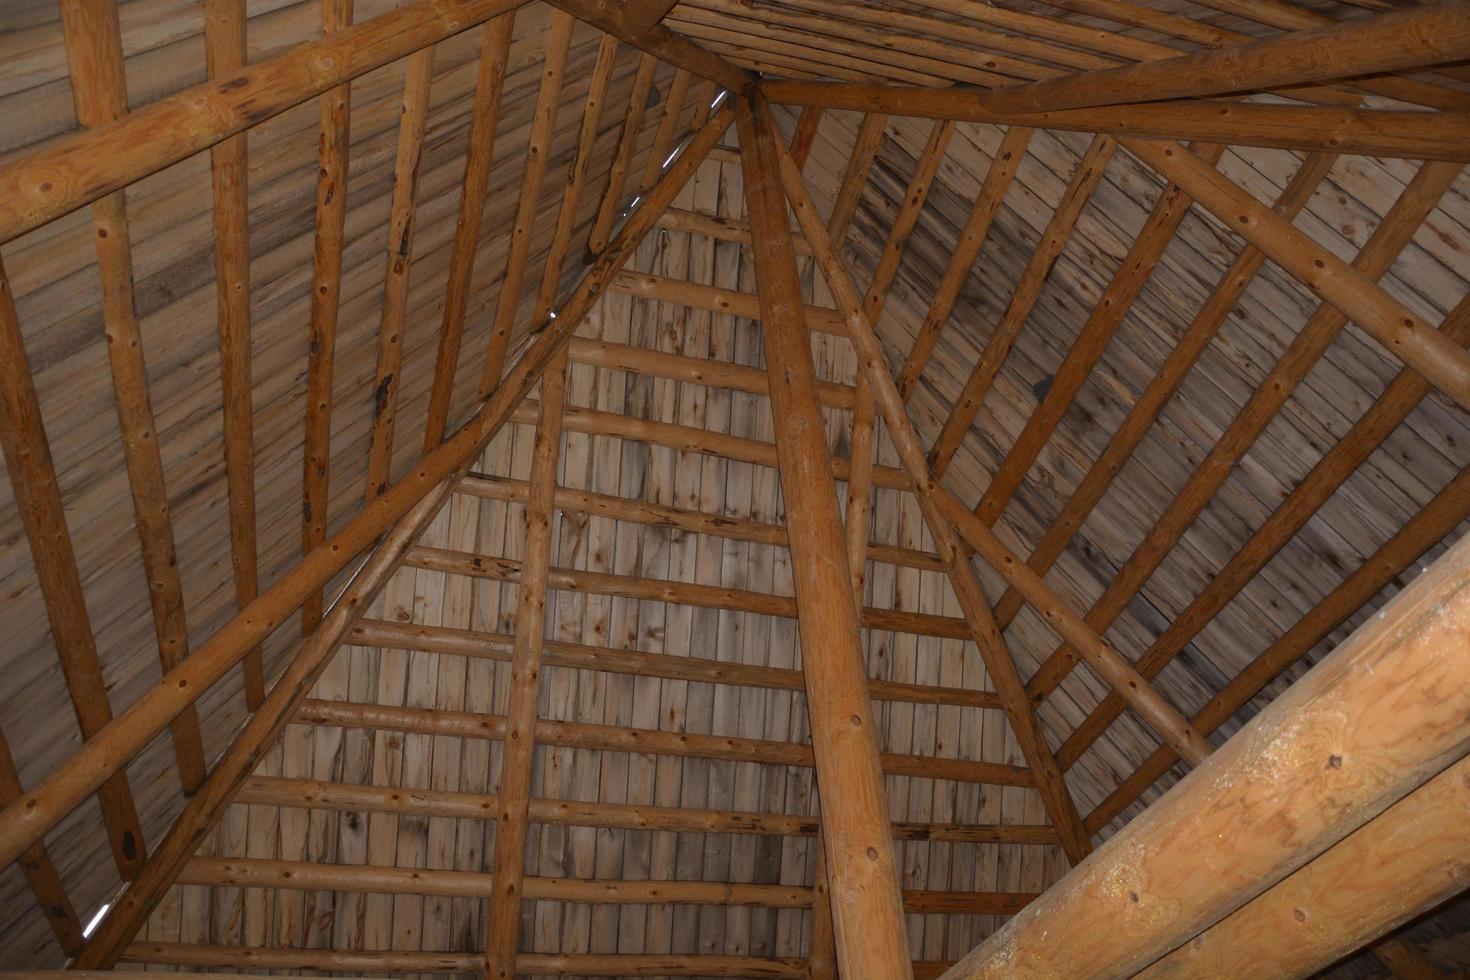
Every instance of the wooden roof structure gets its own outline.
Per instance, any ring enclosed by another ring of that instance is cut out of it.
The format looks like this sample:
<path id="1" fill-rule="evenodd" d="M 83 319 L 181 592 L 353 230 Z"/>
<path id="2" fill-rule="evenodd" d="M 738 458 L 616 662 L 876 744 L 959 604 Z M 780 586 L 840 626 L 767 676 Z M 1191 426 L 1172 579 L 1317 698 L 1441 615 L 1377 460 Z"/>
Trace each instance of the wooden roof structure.
<path id="1" fill-rule="evenodd" d="M 272 0 L 4 0 L 0 19 L 0 968 L 521 976 L 991 977 L 1448 976 L 1470 960 L 1470 572 L 1470 280 L 1470 3 L 1460 0 Z"/>

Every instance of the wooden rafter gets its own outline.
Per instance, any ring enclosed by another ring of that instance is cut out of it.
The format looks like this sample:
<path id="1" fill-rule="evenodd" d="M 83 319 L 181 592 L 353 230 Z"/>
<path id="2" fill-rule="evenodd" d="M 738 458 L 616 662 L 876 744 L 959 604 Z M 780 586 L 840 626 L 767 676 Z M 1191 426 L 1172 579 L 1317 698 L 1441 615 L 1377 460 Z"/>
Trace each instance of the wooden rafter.
<path id="1" fill-rule="evenodd" d="M 302 548 L 308 554 L 326 540 L 336 337 L 340 302 L 348 186 L 348 148 L 350 140 L 350 82 L 324 91 L 319 100 L 318 173 L 316 192 L 313 270 L 307 338 L 307 370 L 303 471 Z M 324 36 L 329 37 L 351 26 L 354 0 L 321 0 L 321 23 Z M 309 636 L 321 620 L 324 595 L 316 590 L 308 596 L 301 613 L 302 637 Z"/>
<path id="2" fill-rule="evenodd" d="M 1154 423 L 1264 264 L 1264 254 L 1248 244 L 1223 274 L 1198 313 L 1181 334 L 1176 345 L 1055 518 L 1036 545 L 1026 563 L 1031 570 L 1043 576 L 1068 545 Z M 1291 179 L 1273 207 L 1288 220 L 1298 215 L 1336 162 L 1335 157 L 1318 154 L 1308 158 Z M 995 610 L 1002 629 L 1012 622 L 1023 604 L 1019 593 L 1012 587 L 1002 596 Z"/>
<path id="3" fill-rule="evenodd" d="M 1164 512 L 1088 611 L 1087 623 L 1099 631 L 1105 631 L 1141 589 L 1213 497 L 1238 462 L 1347 324 L 1347 317 L 1336 308 L 1324 303 L 1315 311 Z M 1423 166 L 1354 260 L 1353 269 L 1368 282 L 1382 276 L 1459 173 L 1458 165 L 1429 163 Z M 1032 694 L 1039 697 L 1054 690 L 1065 677 L 1073 660 L 1064 643 L 1046 659 L 1031 681 Z M 1463 347 L 1454 348 L 1463 356 Z"/>
<path id="4" fill-rule="evenodd" d="M 92 220 L 102 292 L 103 317 L 116 410 L 160 660 L 165 672 L 189 655 L 189 642 L 168 497 L 133 290 L 133 259 L 125 194 L 119 190 L 92 203 Z M 113 0 L 66 0 L 60 6 L 78 122 L 91 129 L 115 122 L 128 112 L 117 4 Z M 197 712 L 190 706 L 170 723 L 180 784 L 186 793 L 194 793 L 204 778 L 205 764 Z"/>
<path id="5" fill-rule="evenodd" d="M 1138 660 L 1139 671 L 1151 679 L 1170 663 L 1273 557 L 1429 394 L 1429 384 L 1414 372 L 1404 368 L 1337 444 L 1327 451 L 1269 517 Z M 1119 707 L 1110 696 L 1097 706 L 1058 750 L 1065 766 L 1075 762 L 1117 716 Z M 1470 297 L 1465 298 L 1446 320 L 1445 334 L 1462 345 L 1470 343 Z"/>
<path id="6" fill-rule="evenodd" d="M 763 342 L 770 379 L 770 397 L 780 455 L 780 475 L 787 508 L 813 747 L 823 799 L 822 826 L 838 962 L 843 973 L 875 972 L 890 977 L 911 976 L 894 856 L 886 831 L 886 807 L 870 699 L 861 665 L 858 618 L 832 471 L 820 415 L 795 260 L 779 177 L 779 142 L 769 122 L 742 96 L 737 101 L 737 119 L 761 301 Z"/>
<path id="7" fill-rule="evenodd" d="M 626 224 L 615 243 L 587 271 L 563 307 L 563 315 L 540 332 L 496 390 L 455 434 L 422 460 L 419 465 L 292 568 L 166 676 L 168 681 L 150 690 L 17 802 L 0 812 L 0 862 L 8 862 L 103 784 L 180 712 L 293 612 L 312 590 L 320 588 L 475 453 L 500 428 L 570 338 L 571 333 L 654 222 L 653 213 L 645 213 Z M 732 115 L 726 107 L 701 130 L 649 198 L 665 206 L 729 125 Z M 0 329 L 9 324 L 18 346 L 19 335 L 7 293 L 0 294 Z M 6 364 L 24 365 L 23 359 L 6 360 Z"/>
<path id="8" fill-rule="evenodd" d="M 589 167 L 597 139 L 607 91 L 614 69 L 618 41 L 605 33 L 600 40 L 593 70 L 584 104 L 583 116 L 573 163 L 559 209 L 557 221 L 532 315 L 533 324 L 548 321 L 559 286 L 564 263 L 568 253 L 580 203 L 586 188 Z M 693 124 L 696 129 L 704 124 L 702 118 Z"/>
<path id="9" fill-rule="evenodd" d="M 1042 291 L 1053 266 L 1060 256 L 1093 192 L 1100 182 L 1118 143 L 1106 135 L 1093 138 L 1081 159 L 1013 291 L 1010 301 L 988 337 L 984 351 L 969 375 L 927 457 L 928 466 L 935 478 L 942 477 L 958 449 Z"/>
<path id="10" fill-rule="evenodd" d="M 478 250 L 480 229 L 487 190 L 515 14 L 507 11 L 492 19 L 483 28 L 464 177 L 444 303 L 444 309 L 425 429 L 424 453 L 428 453 L 440 444 L 447 428 L 473 269 Z"/>
<path id="11" fill-rule="evenodd" d="M 43 841 L 36 841 L 19 857 L 18 862 L 28 886 L 62 950 L 69 957 L 80 951 L 83 941 L 82 927 L 56 867 Z M 0 731 L 0 806 L 7 806 L 23 795 L 23 789 L 8 742 Z"/>
<path id="12" fill-rule="evenodd" d="M 658 178 L 666 161 L 675 147 L 674 140 L 687 103 L 693 77 L 690 73 L 679 68 L 674 73 L 663 101 L 663 108 L 639 186 L 640 195 L 652 187 Z"/>
<path id="13" fill-rule="evenodd" d="M 623 196 L 628 173 L 650 94 L 653 88 L 657 59 L 647 53 L 640 55 L 636 70 L 618 146 L 609 171 L 608 181 L 589 236 L 589 249 L 592 254 L 600 254 L 611 234 Z"/>
<path id="14" fill-rule="evenodd" d="M 520 302 L 523 283 L 540 202 L 542 186 L 551 153 L 551 141 L 555 131 L 570 43 L 575 21 L 568 13 L 557 10 L 552 15 L 527 151 L 526 162 L 514 221 L 511 227 L 508 250 L 480 379 L 479 395 L 483 399 L 499 383 Z"/>
<path id="15" fill-rule="evenodd" d="M 1186 195 L 1172 182 L 1164 187 L 1149 217 L 1098 300 L 1060 366 L 1052 374 L 1048 390 L 1000 464 L 975 509 L 976 516 L 993 527 L 1097 363 L 1174 236 L 1191 204 Z M 1203 148 L 1203 159 L 1214 166 L 1226 148 L 1218 145 Z"/>
<path id="16" fill-rule="evenodd" d="M 531 474 L 527 499 L 524 556 L 516 605 L 516 622 L 500 778 L 494 856 L 494 879 L 486 938 L 487 975 L 508 980 L 514 975 L 518 942 L 535 741 L 545 630 L 557 470 L 561 453 L 563 412 L 566 398 L 567 361 L 564 351 L 542 376 L 540 407 L 532 453 Z"/>
<path id="17" fill-rule="evenodd" d="M 985 178 L 974 206 L 960 234 L 946 270 L 937 286 L 934 298 L 896 381 L 899 392 L 906 399 L 912 395 L 962 289 L 971 272 L 1023 157 L 1034 131 L 1026 128 L 1013 126 L 1008 129 Z"/>
<path id="18" fill-rule="evenodd" d="M 248 169 L 247 138 L 237 133 L 210 147 L 212 209 L 222 400 L 222 420 L 234 588 L 237 610 L 248 604 L 258 593 L 258 581 L 251 353 L 250 268 L 247 179 Z M 247 61 L 244 0 L 205 0 L 204 42 L 208 75 L 213 81 L 242 69 Z M 262 655 L 258 647 L 248 652 L 243 662 L 247 706 L 254 711 L 265 697 Z"/>
<path id="19" fill-rule="evenodd" d="M 433 63 L 434 48 L 426 48 L 406 58 L 404 84 L 394 168 L 394 182 L 389 215 L 383 303 L 379 329 L 377 361 L 373 391 L 372 425 L 365 491 L 366 502 L 383 493 L 390 483 L 402 367 L 410 272 L 418 201 L 419 177 Z"/>
<path id="20" fill-rule="evenodd" d="M 0 405 L 0 442 L 26 536 L 60 665 L 83 738 L 91 741 L 113 721 L 58 482 L 8 278 L 0 264 Z M 134 874 L 145 856 L 144 839 L 126 772 L 108 771 L 87 792 L 96 792 L 116 865 L 125 880 Z M 7 847 L 0 864 L 8 864 L 41 839 L 40 830 Z M 4 814 L 21 814 L 22 800 L 7 803 Z M 79 794 L 67 809 L 71 809 L 88 794 Z"/>
<path id="21" fill-rule="evenodd" d="M 1305 655 L 1428 550 L 1452 532 L 1470 513 L 1470 469 L 1462 469 L 1429 503 L 1273 644 L 1261 652 L 1190 719 L 1201 732 L 1212 733 L 1269 683 Z M 1173 750 L 1161 746 L 1086 817 L 1086 824 L 1093 833 L 1117 817 L 1174 765 Z"/>

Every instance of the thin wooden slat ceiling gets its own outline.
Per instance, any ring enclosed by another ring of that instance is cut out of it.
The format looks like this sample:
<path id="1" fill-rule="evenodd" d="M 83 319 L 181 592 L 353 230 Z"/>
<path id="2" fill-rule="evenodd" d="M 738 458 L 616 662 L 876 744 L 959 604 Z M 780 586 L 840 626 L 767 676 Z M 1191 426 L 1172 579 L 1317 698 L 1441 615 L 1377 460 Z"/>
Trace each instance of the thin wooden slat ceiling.
<path id="1" fill-rule="evenodd" d="M 1165 705 L 1221 744 L 1460 538 L 1470 515 L 1466 413 L 1275 260 L 1251 267 L 1251 246 L 1112 135 L 775 106 L 820 213 L 847 212 L 835 230 L 936 473 L 1022 560 L 1030 555 L 1048 587 L 1147 678 Z M 303 555 L 303 500 L 327 503 L 309 545 L 364 519 L 387 391 L 397 434 L 378 462 L 388 483 L 411 479 L 439 425 L 453 432 L 479 405 L 487 349 L 526 350 L 712 110 L 707 51 L 773 79 L 990 88 L 1158 59 L 1394 10 L 1399 4 L 943 0 L 885 5 L 802 0 L 633 4 L 593 26 L 538 1 L 511 13 L 480 225 L 467 227 L 462 193 L 493 28 L 472 28 L 433 45 L 414 198 L 399 166 L 410 62 L 396 59 L 351 81 L 342 230 L 330 233 L 330 127 L 312 97 L 244 130 L 254 509 L 261 589 L 285 579 Z M 731 128 L 578 328 L 571 350 L 550 531 L 548 617 L 535 716 L 519 947 L 526 972 L 807 976 L 831 938 L 819 889 L 816 787 L 765 367 L 743 173 Z M 511 668 L 527 547 L 538 402 L 526 403 L 488 444 L 136 936 L 124 959 L 199 967 L 481 972 L 506 753 L 486 732 L 516 713 Z M 219 149 L 188 155 L 125 186 L 127 261 L 95 248 L 101 213 L 82 207 L 4 242 L 3 263 L 42 417 L 111 715 L 145 700 L 164 674 L 134 507 L 142 450 L 121 431 L 107 338 L 117 322 L 103 285 L 131 284 L 189 649 L 205 645 L 237 612 L 217 287 Z M 862 634 L 914 962 L 937 976 L 1068 871 L 1055 809 L 983 657 L 883 424 L 878 425 Z M 1461 346 L 1470 338 L 1470 183 L 1455 162 L 1196 143 L 1220 173 Z M 77 91 L 139 109 L 207 81 L 206 15 L 229 4 L 134 0 L 118 7 L 122 77 L 68 68 L 82 42 L 49 1 L 0 9 L 0 172 L 19 172 L 98 113 Z M 1087 834 L 1108 839 L 1190 770 L 1090 667 L 1067 668 L 1051 625 L 982 560 L 973 563 Z M 22 794 L 68 762 L 82 743 L 19 497 L 0 487 L 0 588 L 6 637 L 0 720 Z M 0 872 L 0 968 L 59 967 L 82 926 L 123 888 L 117 814 L 86 802 L 44 835 L 45 854 L 74 910 L 44 910 L 19 862 Z M 1465 111 L 1470 80 L 1462 64 L 1249 94 L 1248 104 Z M 853 472 L 858 368 L 826 283 L 798 241 L 827 434 L 844 488 Z M 177 724 L 124 762 L 142 850 L 152 854 L 193 791 Z M 1333 975 L 1376 976 L 1399 955 L 1464 966 L 1465 907 L 1451 904 Z M 266 64 L 323 35 L 323 3 L 243 3 L 247 65 Z M 202 760 L 210 764 L 230 746 L 257 700 L 235 668 L 196 703 Z M 264 679 L 279 677 L 312 625 L 293 614 L 262 643 Z M 385 381 L 382 329 L 395 275 L 405 278 L 401 361 Z M 464 339 L 446 372 L 441 323 L 463 299 Z M 360 26 L 396 10 L 367 0 L 334 16 Z M 336 321 L 334 350 L 310 367 L 326 306 Z M 315 423 L 324 465 L 302 471 L 308 419 Z M 105 23 L 108 4 L 68 0 L 73 14 Z M 571 28 L 560 78 L 554 66 L 558 21 Z M 345 555 L 326 602 L 352 580 Z"/>

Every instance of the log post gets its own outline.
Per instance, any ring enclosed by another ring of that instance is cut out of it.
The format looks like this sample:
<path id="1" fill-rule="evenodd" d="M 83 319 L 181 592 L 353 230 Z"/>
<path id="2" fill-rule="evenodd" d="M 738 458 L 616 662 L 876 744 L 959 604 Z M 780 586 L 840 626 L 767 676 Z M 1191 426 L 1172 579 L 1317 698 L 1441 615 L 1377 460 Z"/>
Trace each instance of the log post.
<path id="1" fill-rule="evenodd" d="M 823 804 L 821 816 L 839 966 L 845 976 L 912 977 L 893 849 L 886 827 L 886 803 L 839 506 L 816 389 L 787 214 L 779 182 L 776 135 L 764 120 L 758 120 L 748 98 L 740 97 L 736 109 L 759 288 L 765 351 L 788 522 L 811 731 Z"/>

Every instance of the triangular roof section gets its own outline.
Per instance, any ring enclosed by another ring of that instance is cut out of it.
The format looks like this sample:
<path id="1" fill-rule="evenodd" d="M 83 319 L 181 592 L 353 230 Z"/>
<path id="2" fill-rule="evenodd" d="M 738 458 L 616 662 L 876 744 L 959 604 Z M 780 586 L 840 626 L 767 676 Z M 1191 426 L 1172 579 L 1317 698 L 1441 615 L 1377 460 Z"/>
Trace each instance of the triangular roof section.
<path id="1" fill-rule="evenodd" d="M 62 2 L 57 26 L 77 131 L 21 146 L 0 169 L 0 232 L 17 287 L 0 272 L 0 434 L 31 571 L 17 589 L 61 661 L 60 679 L 35 679 L 24 753 L 0 741 L 0 838 L 60 951 L 82 968 L 142 963 L 351 971 L 801 976 L 1184 975 L 1234 959 L 1312 973 L 1368 945 L 1389 965 L 1423 958 L 1399 927 L 1459 892 L 1466 699 L 1460 660 L 1466 549 L 1443 549 L 1470 511 L 1465 465 L 1255 659 L 1210 661 L 1221 685 L 1192 704 L 1168 673 L 1195 640 L 1414 413 L 1470 407 L 1470 299 L 1450 305 L 1379 283 L 1452 199 L 1466 158 L 1470 9 L 1454 1 L 1337 20 L 1295 5 L 1216 3 L 1197 19 L 1112 0 L 1067 0 L 1064 17 L 954 0 L 901 9 L 827 4 L 414 2 L 364 18 L 343 0 L 323 0 L 319 38 L 248 59 L 243 3 L 211 4 L 202 30 L 209 79 L 130 108 L 128 55 L 153 42 L 113 4 Z M 1265 267 L 1299 287 L 1311 312 L 1140 541 L 1092 555 L 1106 585 L 1086 599 L 1048 577 Z M 1386 379 L 1331 406 L 1354 421 L 1139 651 L 1108 632 L 1162 568 L 1314 367 L 1343 341 Z M 48 271 L 91 241 L 120 463 L 97 497 L 123 509 L 105 525 L 131 534 L 145 656 L 118 657 L 98 627 L 99 557 L 84 548 L 65 497 L 96 426 L 54 412 L 60 384 L 85 358 L 36 352 Z M 1059 431 L 1192 214 L 1220 245 L 1196 314 L 1095 456 L 1030 540 L 1004 519 Z M 1017 379 L 1009 360 L 1118 160 L 1146 175 L 1153 202 L 1029 406 L 979 482 L 949 470 Z M 159 423 L 205 390 L 150 371 L 175 294 L 139 276 L 192 213 L 194 188 L 215 276 L 190 294 L 216 316 L 210 408 L 221 465 L 190 474 L 219 510 L 181 520 L 179 430 Z M 1296 219 L 1355 154 L 1398 161 L 1404 177 L 1353 255 Z M 1001 239 L 1044 140 L 1054 200 L 1023 190 L 1041 226 L 981 344 L 959 314 L 986 244 Z M 925 296 L 902 273 L 937 201 L 955 196 L 951 142 L 981 126 L 994 136 Z M 1073 768 L 1121 717 L 1150 749 L 1084 813 Z M 1252 718 L 1249 702 L 1361 612 L 1378 614 Z M 307 148 L 310 233 L 290 238 L 292 133 Z M 229 541 L 204 605 L 186 558 Z M 299 386 L 280 384 L 293 313 L 306 327 Z M 885 180 L 903 193 L 868 210 L 889 220 L 848 243 L 868 195 Z M 49 699 L 74 707 L 82 742 L 71 749 L 41 712 Z M 1117 820 L 1178 763 L 1192 773 L 1129 823 Z M 88 837 L 113 860 L 82 872 L 53 847 Z M 978 353 L 935 405 L 954 334 Z M 1235 175 L 1233 146 L 1284 154 L 1259 174 Z M 1383 606 L 1404 569 L 1441 550 L 1435 565 Z M 1042 710 L 1064 684 L 1079 723 Z M 168 791 L 147 799 L 137 781 L 162 766 Z M 898 138 L 897 118 L 925 120 L 923 144 Z M 907 153 L 901 176 L 881 156 L 886 144 Z M 717 907 L 752 910 L 713 926 Z M 1350 896 L 1323 884 L 1358 876 Z"/>

